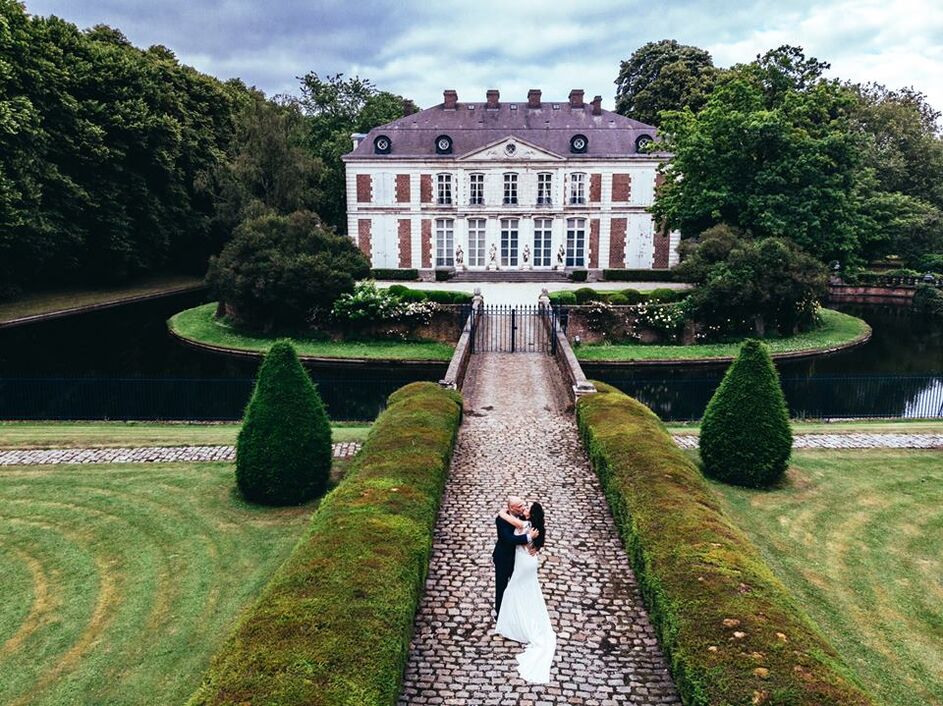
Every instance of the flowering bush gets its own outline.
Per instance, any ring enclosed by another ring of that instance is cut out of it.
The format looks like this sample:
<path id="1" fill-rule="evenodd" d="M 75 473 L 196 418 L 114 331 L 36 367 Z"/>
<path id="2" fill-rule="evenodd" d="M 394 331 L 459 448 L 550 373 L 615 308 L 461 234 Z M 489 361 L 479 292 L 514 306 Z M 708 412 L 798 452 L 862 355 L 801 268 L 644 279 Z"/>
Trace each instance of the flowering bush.
<path id="1" fill-rule="evenodd" d="M 683 303 L 670 303 L 668 304 L 642 304 L 635 307 L 637 315 L 635 329 L 637 338 L 639 329 L 648 329 L 657 333 L 672 342 L 680 340 L 683 333 L 685 320 L 687 315 Z"/>
<path id="2" fill-rule="evenodd" d="M 378 289 L 372 281 L 365 281 L 357 284 L 353 293 L 340 296 L 334 304 L 332 316 L 336 323 L 353 327 L 382 326 L 401 324 L 412 326 L 425 325 L 429 323 L 438 307 L 436 303 L 425 301 L 409 301 L 395 293 L 385 289 Z M 394 328 L 384 332 L 393 336 L 401 336 L 402 332 Z"/>

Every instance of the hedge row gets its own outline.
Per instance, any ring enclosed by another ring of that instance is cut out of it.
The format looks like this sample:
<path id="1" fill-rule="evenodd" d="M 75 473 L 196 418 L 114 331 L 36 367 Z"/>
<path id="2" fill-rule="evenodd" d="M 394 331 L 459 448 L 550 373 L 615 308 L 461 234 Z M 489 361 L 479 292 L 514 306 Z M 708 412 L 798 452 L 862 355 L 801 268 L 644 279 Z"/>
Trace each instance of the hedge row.
<path id="1" fill-rule="evenodd" d="M 412 383 L 391 394 L 388 407 L 377 420 L 350 474 L 322 502 L 313 516 L 308 531 L 247 613 L 213 665 L 189 705 L 260 704 L 331 706 L 394 706 L 400 689 L 414 619 L 428 567 L 434 524 L 461 415 L 461 396 L 455 392 L 442 390 L 435 383 Z"/>
<path id="2" fill-rule="evenodd" d="M 378 280 L 388 280 L 411 281 L 415 281 L 419 279 L 419 271 L 416 269 L 392 269 L 376 268 L 371 270 L 371 278 Z"/>
<path id="3" fill-rule="evenodd" d="M 631 269 L 603 269 L 603 279 L 607 281 L 664 282 L 675 282 L 684 281 L 677 276 L 674 270 Z"/>
<path id="4" fill-rule="evenodd" d="M 607 385 L 596 383 L 599 394 L 582 397 L 577 404 L 578 424 L 593 465 L 600 478 L 633 565 L 645 601 L 684 704 L 702 706 L 760 704 L 800 706 L 869 705 L 874 702 L 857 686 L 833 649 L 801 611 L 744 534 L 729 520 L 693 462 L 674 444 L 658 418 L 647 407 Z"/>
<path id="5" fill-rule="evenodd" d="M 411 289 L 402 285 L 392 285 L 387 289 L 390 293 L 408 301 L 429 301 L 442 304 L 469 304 L 472 300 L 472 294 L 460 291 Z"/>
<path id="6" fill-rule="evenodd" d="M 690 292 L 686 290 L 679 290 L 664 288 L 655 289 L 648 292 L 642 292 L 636 289 L 614 290 L 597 290 L 587 287 L 583 287 L 575 290 L 566 290 L 549 293 L 550 304 L 559 305 L 581 305 L 596 302 L 604 302 L 616 305 L 632 305 L 645 303 L 662 304 L 682 301 Z"/>

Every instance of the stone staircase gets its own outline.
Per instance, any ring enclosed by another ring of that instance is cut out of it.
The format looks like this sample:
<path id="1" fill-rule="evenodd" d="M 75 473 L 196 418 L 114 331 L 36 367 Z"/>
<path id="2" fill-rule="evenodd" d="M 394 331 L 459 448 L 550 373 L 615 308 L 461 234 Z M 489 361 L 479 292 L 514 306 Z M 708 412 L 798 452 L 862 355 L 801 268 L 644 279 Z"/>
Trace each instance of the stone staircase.
<path id="1" fill-rule="evenodd" d="M 492 270 L 490 271 L 472 271 L 458 272 L 448 281 L 461 283 L 488 282 L 499 282 L 503 283 L 526 282 L 532 283 L 537 282 L 563 282 L 568 280 L 565 272 L 548 270 Z"/>

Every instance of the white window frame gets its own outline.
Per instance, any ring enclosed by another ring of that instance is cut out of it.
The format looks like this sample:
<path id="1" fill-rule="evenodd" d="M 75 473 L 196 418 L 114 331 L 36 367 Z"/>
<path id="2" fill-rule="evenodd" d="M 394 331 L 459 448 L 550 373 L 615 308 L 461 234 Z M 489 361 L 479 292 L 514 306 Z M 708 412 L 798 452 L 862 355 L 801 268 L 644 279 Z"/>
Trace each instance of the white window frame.
<path id="1" fill-rule="evenodd" d="M 504 172 L 504 196 L 503 203 L 506 205 L 515 205 L 519 203 L 518 196 L 518 174 L 514 172 Z"/>
<path id="2" fill-rule="evenodd" d="M 467 220 L 468 226 L 468 234 L 467 265 L 470 267 L 484 267 L 485 265 L 487 234 L 487 219 L 483 218 L 472 218 Z"/>
<path id="3" fill-rule="evenodd" d="M 579 172 L 575 172 L 570 174 L 570 188 L 569 203 L 572 205 L 586 205 L 586 173 Z"/>
<path id="4" fill-rule="evenodd" d="M 520 220 L 516 218 L 505 218 L 500 221 L 501 232 L 500 233 L 500 263 L 502 267 L 516 267 L 519 261 L 520 245 Z"/>
<path id="5" fill-rule="evenodd" d="M 552 205 L 553 200 L 552 196 L 553 172 L 541 172 L 537 174 L 537 205 Z"/>
<path id="6" fill-rule="evenodd" d="M 533 267 L 550 267 L 552 260 L 552 254 L 551 250 L 552 246 L 553 218 L 534 218 Z"/>
<path id="7" fill-rule="evenodd" d="M 435 267 L 454 267 L 454 219 L 439 218 L 435 220 Z"/>
<path id="8" fill-rule="evenodd" d="M 437 205 L 453 205 L 452 180 L 452 173 L 439 173 L 437 176 Z"/>
<path id="9" fill-rule="evenodd" d="M 469 205 L 485 205 L 485 187 L 484 185 L 485 177 L 484 173 L 477 172 L 469 174 Z"/>
<path id="10" fill-rule="evenodd" d="M 582 218 L 568 218 L 566 224 L 566 237 L 565 266 L 569 267 L 584 268 L 586 261 L 586 219 Z"/>

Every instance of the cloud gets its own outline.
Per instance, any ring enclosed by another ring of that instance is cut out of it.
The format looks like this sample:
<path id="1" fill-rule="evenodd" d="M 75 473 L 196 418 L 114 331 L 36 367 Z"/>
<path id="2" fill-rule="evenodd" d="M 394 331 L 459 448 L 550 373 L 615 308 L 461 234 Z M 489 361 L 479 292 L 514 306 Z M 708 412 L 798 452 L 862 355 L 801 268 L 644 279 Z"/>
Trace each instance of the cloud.
<path id="1" fill-rule="evenodd" d="M 222 78 L 239 76 L 273 94 L 297 89 L 296 77 L 306 72 L 361 74 L 386 89 L 411 97 L 424 107 L 439 102 L 443 88 L 456 88 L 463 100 L 483 100 L 485 89 L 498 87 L 506 100 L 524 100 L 528 88 L 542 88 L 546 99 L 564 99 L 572 87 L 585 88 L 588 97 L 601 93 L 607 106 L 612 105 L 619 63 L 645 42 L 669 37 L 710 50 L 718 66 L 742 62 L 781 44 L 798 44 L 810 54 L 831 63 L 834 76 L 860 82 L 877 81 L 895 87 L 914 85 L 943 110 L 943 7 L 938 0 L 839 0 L 826 4 L 803 0 L 752 0 L 738 4 L 713 0 L 669 0 L 655 4 L 633 0 L 559 1 L 529 0 L 477 0 L 461 3 L 431 3 L 426 0 L 266 0 L 31 0 L 26 0 L 31 13 L 55 13 L 84 27 L 103 22 L 121 29 L 136 45 L 164 44 L 174 50 L 181 60 Z"/>

